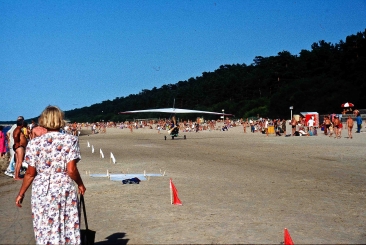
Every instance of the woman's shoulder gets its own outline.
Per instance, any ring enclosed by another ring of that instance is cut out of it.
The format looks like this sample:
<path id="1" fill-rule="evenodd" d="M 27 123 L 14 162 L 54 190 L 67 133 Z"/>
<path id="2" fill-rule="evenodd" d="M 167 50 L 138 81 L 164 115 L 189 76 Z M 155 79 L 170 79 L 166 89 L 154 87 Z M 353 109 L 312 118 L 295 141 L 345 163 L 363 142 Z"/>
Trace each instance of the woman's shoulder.
<path id="1" fill-rule="evenodd" d="M 70 134 L 58 132 L 47 132 L 47 133 L 39 137 L 45 138 L 46 138 L 46 139 L 50 137 L 59 139 L 60 140 L 70 140 L 74 141 L 78 140 L 78 137 L 76 136 L 74 136 Z"/>

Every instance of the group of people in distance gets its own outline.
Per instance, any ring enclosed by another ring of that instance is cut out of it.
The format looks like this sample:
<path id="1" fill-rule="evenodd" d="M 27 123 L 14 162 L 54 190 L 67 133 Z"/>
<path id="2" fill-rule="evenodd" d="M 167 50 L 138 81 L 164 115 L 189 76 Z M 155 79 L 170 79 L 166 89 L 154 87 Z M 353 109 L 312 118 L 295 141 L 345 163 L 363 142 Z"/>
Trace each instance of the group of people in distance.
<path id="1" fill-rule="evenodd" d="M 341 138 L 342 131 L 343 127 L 344 127 L 342 122 L 339 117 L 339 116 L 335 115 L 334 117 L 329 116 L 325 116 L 324 119 L 322 126 L 324 129 L 324 134 L 329 136 L 331 138 L 334 134 L 334 138 L 339 139 Z M 352 140 L 353 136 L 352 133 L 354 124 L 354 120 L 351 115 L 348 115 L 346 120 L 345 127 L 347 128 L 348 134 L 348 138 Z M 358 112 L 356 116 L 356 120 L 357 128 L 356 133 L 360 133 L 361 130 L 362 120 L 360 113 Z"/>
<path id="2" fill-rule="evenodd" d="M 38 121 L 39 126 L 31 127 L 30 133 L 23 128 L 26 128 L 23 117 L 18 117 L 17 122 L 8 134 L 10 147 L 14 152 L 16 164 L 14 171 L 14 178 L 18 180 L 23 180 L 22 185 L 15 199 L 16 206 L 21 207 L 27 190 L 32 184 L 31 205 L 34 231 L 36 244 L 81 244 L 79 204 L 78 193 L 83 196 L 86 190 L 77 168 L 77 164 L 81 158 L 80 153 L 78 137 L 74 135 L 61 132 L 65 125 L 64 114 L 57 106 L 48 106 L 41 114 Z M 27 169 L 22 179 L 19 170 L 23 160 L 27 165 Z M 73 183 L 77 183 L 77 188 Z"/>

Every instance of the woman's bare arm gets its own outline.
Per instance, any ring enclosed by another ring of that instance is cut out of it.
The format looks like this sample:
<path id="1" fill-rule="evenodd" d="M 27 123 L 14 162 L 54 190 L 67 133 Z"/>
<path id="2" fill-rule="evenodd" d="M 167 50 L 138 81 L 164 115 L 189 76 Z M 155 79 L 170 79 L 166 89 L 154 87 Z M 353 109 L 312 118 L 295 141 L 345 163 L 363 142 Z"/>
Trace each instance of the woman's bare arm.
<path id="1" fill-rule="evenodd" d="M 32 167 L 33 166 L 28 166 L 28 168 L 24 177 L 23 182 L 18 195 L 16 198 L 16 204 L 18 207 L 22 207 L 21 204 L 23 200 L 25 193 L 29 187 L 32 183 L 37 173 L 36 172 L 36 168 Z"/>
<path id="2" fill-rule="evenodd" d="M 79 172 L 77 168 L 77 162 L 80 160 L 78 159 L 71 160 L 73 161 L 68 162 L 67 167 L 67 173 L 71 178 L 72 179 L 77 183 L 79 192 L 80 194 L 84 195 L 86 189 L 80 176 Z"/>

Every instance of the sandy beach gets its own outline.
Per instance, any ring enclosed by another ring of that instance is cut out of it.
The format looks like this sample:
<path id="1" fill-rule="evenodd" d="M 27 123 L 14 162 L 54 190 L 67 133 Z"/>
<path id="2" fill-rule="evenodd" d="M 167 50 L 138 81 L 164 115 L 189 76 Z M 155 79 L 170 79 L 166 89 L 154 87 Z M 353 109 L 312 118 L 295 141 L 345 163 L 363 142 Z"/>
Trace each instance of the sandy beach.
<path id="1" fill-rule="evenodd" d="M 163 130 L 159 135 L 155 129 L 138 129 L 131 132 L 127 129 L 108 129 L 106 134 L 92 134 L 86 127 L 79 136 L 82 159 L 78 166 L 87 190 L 85 197 L 89 228 L 97 231 L 95 244 L 282 244 L 284 227 L 288 229 L 295 244 L 357 244 L 366 243 L 366 157 L 365 153 L 366 133 L 354 134 L 354 139 L 348 139 L 345 130 L 341 139 L 335 139 L 323 135 L 308 137 L 278 137 L 248 132 L 244 135 L 242 127 L 235 127 L 226 132 L 216 131 L 187 132 L 174 139 L 163 137 L 168 134 Z M 2 207 L 0 213 L 0 244 L 34 244 L 30 204 L 30 189 L 26 194 L 22 209 L 17 208 L 14 201 L 22 183 L 0 174 L 0 201 Z M 153 177 L 136 185 L 127 185 L 104 178 L 91 178 L 89 174 L 103 173 L 113 173 L 165 173 L 165 176 Z M 171 205 L 169 183 L 170 177 L 176 186 L 182 206 Z M 110 152 L 115 156 L 116 164 L 111 163 Z M 100 158 L 100 148 L 106 157 Z M 93 154 L 88 144 L 96 149 Z"/>

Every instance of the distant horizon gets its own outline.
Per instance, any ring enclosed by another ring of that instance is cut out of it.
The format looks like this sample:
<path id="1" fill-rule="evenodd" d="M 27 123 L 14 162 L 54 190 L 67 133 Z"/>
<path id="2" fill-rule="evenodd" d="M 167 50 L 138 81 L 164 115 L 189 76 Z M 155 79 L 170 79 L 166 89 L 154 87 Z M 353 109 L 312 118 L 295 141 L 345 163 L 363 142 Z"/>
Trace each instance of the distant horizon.
<path id="1" fill-rule="evenodd" d="M 16 120 L 12 121 L 0 121 L 0 125 L 3 126 L 11 126 L 16 123 Z M 333 115 L 331 114 L 341 115 L 345 117 L 347 117 L 349 114 L 342 115 L 342 114 L 343 113 L 336 113 L 332 112 L 332 113 L 319 114 L 319 118 L 320 117 L 327 115 Z M 364 111 L 365 113 L 360 113 L 362 118 L 366 118 L 366 113 L 366 108 L 364 109 L 359 109 L 357 110 Z M 35 118 L 25 118 L 25 122 L 26 120 L 27 122 L 32 120 Z M 236 120 L 240 118 L 241 117 L 233 117 L 231 118 Z M 292 115 L 299 115 L 302 113 L 300 112 L 299 113 L 295 113 Z M 142 120 L 147 118 L 141 118 L 139 119 L 134 119 L 137 120 Z M 95 123 L 100 122 L 98 121 L 96 122 L 87 122 L 90 123 Z M 84 122 L 76 122 L 79 123 L 86 123 Z M 313 111 L 316 113 L 319 113 L 315 111 Z M 274 118 L 269 118 L 272 119 L 276 119 Z M 260 117 L 258 118 L 262 118 L 264 117 Z M 304 112 L 306 111 L 301 111 Z M 107 122 L 109 121 L 108 119 Z M 182 109 L 181 107 L 180 109 Z M 71 122 L 70 120 L 69 122 Z"/>

